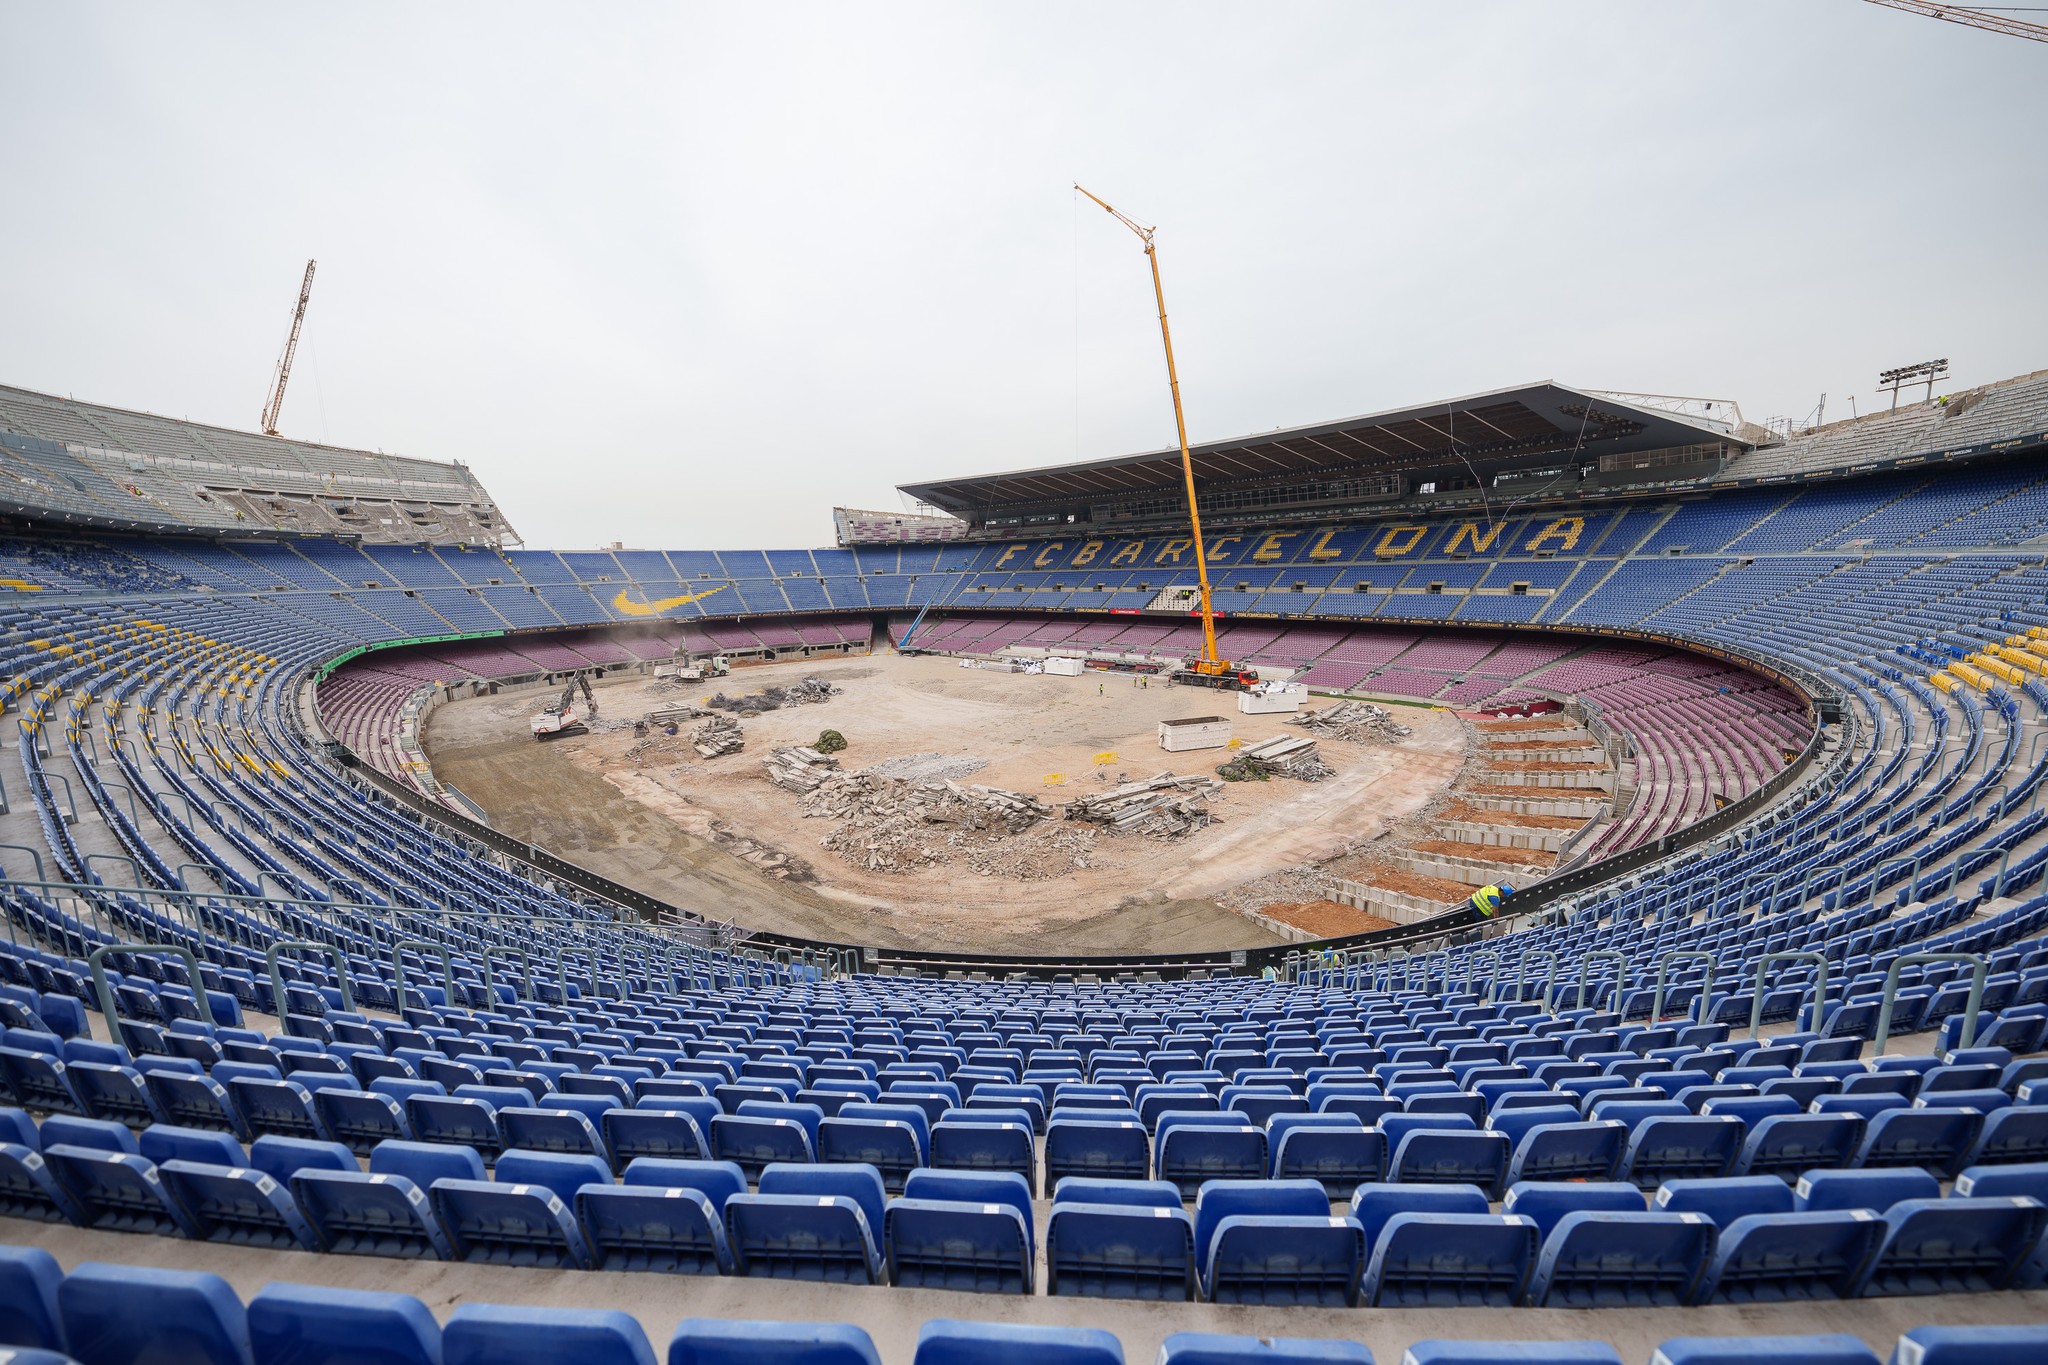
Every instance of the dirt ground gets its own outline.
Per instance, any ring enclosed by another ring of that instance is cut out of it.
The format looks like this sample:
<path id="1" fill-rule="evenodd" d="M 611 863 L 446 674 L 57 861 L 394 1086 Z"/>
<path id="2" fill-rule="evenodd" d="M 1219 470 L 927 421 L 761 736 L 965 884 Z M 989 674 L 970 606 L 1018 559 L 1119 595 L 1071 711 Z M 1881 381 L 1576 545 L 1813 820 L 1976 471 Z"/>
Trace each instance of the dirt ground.
<path id="1" fill-rule="evenodd" d="M 603 721 L 631 720 L 658 705 L 754 691 L 817 674 L 844 689 L 829 701 L 746 718 L 744 752 L 702 761 L 680 736 L 637 744 L 629 729 L 535 743 L 526 722 L 544 699 L 531 691 L 447 703 L 431 715 L 425 738 L 438 776 L 487 809 L 495 826 L 683 907 L 759 929 L 889 946 L 1105 953 L 1258 946 L 1278 940 L 1211 898 L 1274 869 L 1341 858 L 1435 798 L 1460 771 L 1467 733 L 1448 711 L 1403 711 L 1415 734 L 1395 746 L 1359 746 L 1323 740 L 1319 749 L 1338 774 L 1316 785 L 1281 779 L 1227 785 L 1211 806 L 1218 822 L 1176 842 L 1098 833 L 1047 881 L 981 875 L 958 863 L 907 873 L 865 870 L 818 846 L 836 822 L 802 817 L 796 796 L 768 782 L 761 761 L 776 746 L 811 743 L 828 726 L 846 735 L 845 771 L 926 752 L 984 760 L 986 766 L 958 780 L 1029 793 L 1052 805 L 1128 777 L 1213 772 L 1223 751 L 1170 754 L 1156 747 L 1159 720 L 1222 713 L 1245 742 L 1301 732 L 1275 716 L 1239 715 L 1230 696 L 1159 684 L 1137 689 L 1127 677 L 1013 675 L 963 669 L 952 658 L 887 656 L 795 662 L 758 667 L 683 692 L 645 678 L 597 684 Z M 1055 819 L 1018 838 L 1069 841 L 1086 826 Z"/>

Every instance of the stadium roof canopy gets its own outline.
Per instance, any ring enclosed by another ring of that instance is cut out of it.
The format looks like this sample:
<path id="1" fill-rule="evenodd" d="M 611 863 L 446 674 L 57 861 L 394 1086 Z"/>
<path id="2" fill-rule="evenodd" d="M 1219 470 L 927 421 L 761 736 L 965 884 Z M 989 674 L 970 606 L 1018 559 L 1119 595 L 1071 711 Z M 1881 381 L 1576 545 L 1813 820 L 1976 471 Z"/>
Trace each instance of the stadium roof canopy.
<path id="1" fill-rule="evenodd" d="M 1741 419 L 1734 403 L 1672 399 L 1668 408 L 1595 390 L 1575 389 L 1544 381 L 1414 407 L 1191 446 L 1198 485 L 1372 471 L 1418 470 L 1450 465 L 1502 468 L 1544 457 L 1623 454 L 1716 442 L 1746 444 L 1733 435 Z M 899 485 L 901 492 L 961 517 L 971 518 L 992 508 L 1116 497 L 1180 484 L 1182 478 L 1177 447 L 1116 458 Z"/>

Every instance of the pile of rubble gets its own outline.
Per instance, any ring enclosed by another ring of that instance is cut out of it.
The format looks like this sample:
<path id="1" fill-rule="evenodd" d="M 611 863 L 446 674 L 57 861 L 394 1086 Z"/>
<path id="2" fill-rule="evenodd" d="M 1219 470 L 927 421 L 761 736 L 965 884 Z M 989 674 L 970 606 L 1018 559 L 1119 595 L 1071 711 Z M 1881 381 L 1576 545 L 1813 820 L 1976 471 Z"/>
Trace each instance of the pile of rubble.
<path id="1" fill-rule="evenodd" d="M 922 782 L 863 773 L 829 773 L 798 803 L 806 816 L 834 819 L 838 827 L 820 839 L 821 846 L 870 871 L 906 872 L 976 854 L 989 854 L 989 842 L 1006 840 L 1050 819 L 1053 811 L 1037 798 L 997 788 L 945 781 Z"/>
<path id="2" fill-rule="evenodd" d="M 1412 735 L 1412 728 L 1394 721 L 1388 709 L 1369 702 L 1345 701 L 1313 711 L 1306 712 L 1287 718 L 1286 724 L 1299 726 L 1320 737 L 1356 743 L 1386 743 Z"/>
<path id="3" fill-rule="evenodd" d="M 744 745 L 744 732 L 738 720 L 725 716 L 714 716 L 697 729 L 692 736 L 693 747 L 701 758 L 709 759 L 740 752 Z"/>
<path id="4" fill-rule="evenodd" d="M 1217 769 L 1218 775 L 1227 781 L 1264 780 L 1273 774 L 1308 782 L 1318 782 L 1335 774 L 1335 770 L 1320 759 L 1314 739 L 1303 736 L 1280 736 L 1247 747 Z"/>
<path id="5" fill-rule="evenodd" d="M 872 823 L 903 817 L 920 823 L 952 825 L 971 830 L 993 830 L 1007 834 L 1015 834 L 1053 816 L 1051 808 L 1033 796 L 989 786 L 945 781 L 912 781 L 864 772 L 832 774 L 799 801 L 804 814 Z"/>
<path id="6" fill-rule="evenodd" d="M 929 781 L 941 781 L 969 776 L 987 766 L 987 760 L 970 755 L 945 755 L 932 750 L 885 759 L 861 770 L 864 774 L 881 777 L 906 778 Z"/>
<path id="7" fill-rule="evenodd" d="M 1078 797 L 1065 806 L 1066 819 L 1086 821 L 1119 833 L 1132 833 L 1163 838 L 1179 837 L 1201 829 L 1217 818 L 1206 804 L 1225 786 L 1220 779 L 1199 774 L 1179 775 L 1167 772 L 1149 780 L 1121 785 L 1103 793 Z"/>
<path id="8" fill-rule="evenodd" d="M 733 697 L 721 692 L 710 698 L 708 704 L 715 709 L 742 715 L 754 715 L 788 706 L 823 703 L 840 690 L 828 681 L 815 676 L 805 678 L 788 687 L 768 687 L 759 693 Z"/>
<path id="9" fill-rule="evenodd" d="M 801 746 L 790 746 L 773 750 L 764 761 L 769 780 L 779 787 L 800 794 L 810 793 L 839 771 L 838 760 Z"/>

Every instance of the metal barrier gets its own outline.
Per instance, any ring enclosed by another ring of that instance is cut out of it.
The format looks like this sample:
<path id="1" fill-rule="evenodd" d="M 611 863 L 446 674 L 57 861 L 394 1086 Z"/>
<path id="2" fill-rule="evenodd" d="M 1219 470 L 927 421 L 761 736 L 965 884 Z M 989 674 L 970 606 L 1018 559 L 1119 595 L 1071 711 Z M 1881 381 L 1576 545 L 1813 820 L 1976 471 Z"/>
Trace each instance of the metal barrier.
<path id="1" fill-rule="evenodd" d="M 277 1017 L 282 1020 L 288 1012 L 286 1005 L 286 988 L 280 965 L 280 955 L 287 950 L 304 952 L 308 951 L 330 955 L 336 967 L 336 976 L 343 1009 L 349 1012 L 355 1010 L 348 975 L 346 956 L 335 946 L 308 940 L 282 940 L 270 945 L 265 954 L 267 971 L 271 982 Z"/>
<path id="2" fill-rule="evenodd" d="M 455 985 L 452 953 L 448 946 L 423 939 L 402 939 L 395 942 L 391 948 L 394 973 L 396 1012 L 402 1018 L 406 1009 L 404 954 L 408 950 L 419 950 L 438 956 L 442 965 L 447 1004 L 451 1007 L 459 1006 L 459 998 Z"/>
<path id="3" fill-rule="evenodd" d="M 521 979 L 526 988 L 526 998 L 532 999 L 534 980 L 530 955 L 524 948 L 486 948 L 480 954 L 482 983 L 487 999 L 487 1008 L 495 1009 L 497 1005 L 494 989 L 493 961 L 517 959 L 520 967 Z M 513 989 L 515 1001 L 520 995 L 519 984 L 514 984 Z"/>
<path id="4" fill-rule="evenodd" d="M 1706 1004 L 1710 997 L 1717 959 L 1712 953 L 1696 949 L 1678 949 L 1662 954 L 1657 961 L 1657 973 L 1650 1022 L 1653 1027 L 1663 1019 L 1668 974 L 1672 965 L 1680 961 L 1702 961 L 1706 968 L 1705 979 L 1693 1006 L 1688 1008 L 1686 1019 L 1704 1023 Z"/>
<path id="5" fill-rule="evenodd" d="M 1971 987 L 1968 995 L 1963 1027 L 1958 1043 L 1959 1048 L 1969 1048 L 1975 1039 L 1978 1014 L 1989 972 L 1987 958 L 1977 954 L 1929 952 L 1908 954 L 1895 960 L 1886 973 L 1879 1015 L 1873 1040 L 1873 1054 L 1882 1057 L 1888 1043 L 1900 976 L 1904 968 L 1911 965 L 1951 962 L 1968 963 L 1972 969 Z"/>
<path id="6" fill-rule="evenodd" d="M 203 1022 L 213 1023 L 210 1002 L 199 959 L 190 949 L 180 945 L 160 943 L 114 943 L 95 948 L 88 958 L 88 965 L 99 1001 L 102 1015 L 112 1041 L 126 1045 L 121 1029 L 117 998 L 106 973 L 104 959 L 111 954 L 136 955 L 170 955 L 179 958 L 186 965 L 191 990 Z"/>
<path id="7" fill-rule="evenodd" d="M 1523 951 L 1516 965 L 1514 1001 L 1519 1003 L 1525 1000 L 1529 962 L 1532 957 L 1539 957 L 1546 960 L 1548 965 L 1544 978 L 1544 1000 L 1546 1008 L 1556 989 L 1561 963 L 1558 954 L 1552 950 L 1531 948 Z M 1498 1003 L 1501 983 L 1497 976 L 1486 1003 Z"/>
<path id="8" fill-rule="evenodd" d="M 1617 993 L 1628 984 L 1629 966 L 1626 955 L 1617 950 L 1595 950 L 1586 954 L 1582 962 L 1577 985 L 1578 990 L 1575 1008 L 1585 1009 L 1592 968 L 1596 962 L 1611 961 L 1617 965 Z"/>
<path id="9" fill-rule="evenodd" d="M 1811 951 L 1787 951 L 1767 955 L 1758 961 L 1749 1033 L 1752 1039 L 1759 1037 L 1764 1000 L 1764 976 L 1768 967 L 1777 962 L 1810 962 L 1816 965 L 1817 971 L 1814 987 L 1813 1027 L 1817 1029 L 1827 1000 L 1826 990 L 1829 968 L 1827 957 L 1817 952 Z M 1795 1009 L 1794 1018 L 1795 1028 L 1800 1027 L 1800 1016 L 1806 1008 L 1803 1004 Z"/>

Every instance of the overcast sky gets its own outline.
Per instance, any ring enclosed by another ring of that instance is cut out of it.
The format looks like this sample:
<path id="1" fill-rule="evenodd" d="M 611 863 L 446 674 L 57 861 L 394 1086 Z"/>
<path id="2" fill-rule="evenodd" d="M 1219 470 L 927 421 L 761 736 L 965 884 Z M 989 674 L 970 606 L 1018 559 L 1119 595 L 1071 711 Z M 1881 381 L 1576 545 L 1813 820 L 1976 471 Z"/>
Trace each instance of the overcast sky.
<path id="1" fill-rule="evenodd" d="M 1156 225 L 1192 437 L 1199 442 L 1539 380 L 1735 398 L 1751 420 L 1872 409 L 1878 369 L 1946 355 L 1959 387 L 2046 366 L 2048 48 L 1842 0 L 1246 3 L 742 4 L 0 3 L 0 382 L 253 429 L 307 256 L 321 263 L 282 426 L 287 434 L 471 464 L 533 547 L 828 544 L 832 504 L 901 508 L 896 483 L 1159 448 L 1174 432 L 1147 277 L 1138 241 L 1068 188 L 1075 180 Z"/>

